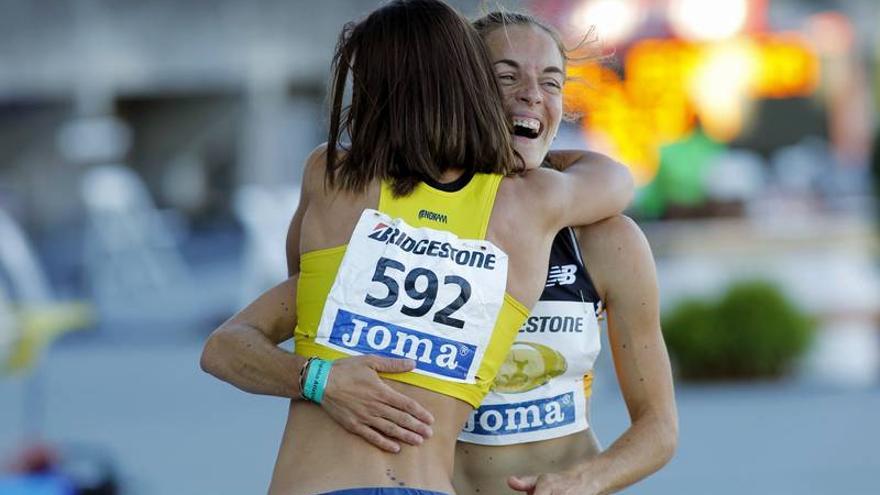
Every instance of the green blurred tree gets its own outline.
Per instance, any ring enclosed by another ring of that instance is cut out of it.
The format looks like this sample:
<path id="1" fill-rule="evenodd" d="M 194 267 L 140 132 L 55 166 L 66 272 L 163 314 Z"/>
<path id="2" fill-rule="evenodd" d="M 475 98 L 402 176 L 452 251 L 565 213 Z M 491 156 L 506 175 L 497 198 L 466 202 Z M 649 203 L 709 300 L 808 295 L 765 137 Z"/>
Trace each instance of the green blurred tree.
<path id="1" fill-rule="evenodd" d="M 678 374 L 687 379 L 742 379 L 779 377 L 790 371 L 797 360 L 806 352 L 814 336 L 815 323 L 789 300 L 777 286 L 763 281 L 746 281 L 733 284 L 718 301 L 692 299 L 682 302 L 663 318 L 664 335 Z"/>

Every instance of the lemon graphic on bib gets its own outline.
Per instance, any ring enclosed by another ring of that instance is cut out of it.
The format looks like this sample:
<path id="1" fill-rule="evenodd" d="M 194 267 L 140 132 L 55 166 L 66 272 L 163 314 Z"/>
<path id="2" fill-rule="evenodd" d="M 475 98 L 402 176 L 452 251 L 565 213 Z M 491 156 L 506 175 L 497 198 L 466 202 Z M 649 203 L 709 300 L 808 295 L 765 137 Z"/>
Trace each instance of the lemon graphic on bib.
<path id="1" fill-rule="evenodd" d="M 501 393 L 523 393 L 534 389 L 546 383 L 551 379 L 564 373 L 568 367 L 563 355 L 550 347 L 540 344 L 528 342 L 515 342 L 500 368 L 493 386 L 492 390 Z"/>

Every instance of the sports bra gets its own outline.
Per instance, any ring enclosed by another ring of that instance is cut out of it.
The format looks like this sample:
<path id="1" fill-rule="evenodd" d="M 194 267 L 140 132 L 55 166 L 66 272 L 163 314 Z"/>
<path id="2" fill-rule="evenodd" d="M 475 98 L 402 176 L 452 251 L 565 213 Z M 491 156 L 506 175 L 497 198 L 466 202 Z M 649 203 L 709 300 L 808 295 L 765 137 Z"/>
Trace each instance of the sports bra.
<path id="1" fill-rule="evenodd" d="M 478 406 L 490 387 L 529 310 L 506 293 L 507 255 L 485 238 L 501 175 L 474 173 L 450 184 L 420 183 L 410 195 L 395 198 L 388 184 L 382 183 L 378 210 L 364 210 L 348 244 L 301 254 L 297 298 L 298 323 L 294 333 L 296 354 L 332 360 L 350 355 L 371 354 L 414 359 L 416 367 L 411 373 L 382 374 L 384 378 L 419 386 Z"/>
<path id="2" fill-rule="evenodd" d="M 495 384 L 478 409 L 472 412 L 459 437 L 464 442 L 488 445 L 505 445 L 557 438 L 587 429 L 586 398 L 591 394 L 592 370 L 600 349 L 598 318 L 602 305 L 599 295 L 585 267 L 573 228 L 564 228 L 554 239 L 545 287 L 540 299 L 523 325 L 496 379 Z"/>

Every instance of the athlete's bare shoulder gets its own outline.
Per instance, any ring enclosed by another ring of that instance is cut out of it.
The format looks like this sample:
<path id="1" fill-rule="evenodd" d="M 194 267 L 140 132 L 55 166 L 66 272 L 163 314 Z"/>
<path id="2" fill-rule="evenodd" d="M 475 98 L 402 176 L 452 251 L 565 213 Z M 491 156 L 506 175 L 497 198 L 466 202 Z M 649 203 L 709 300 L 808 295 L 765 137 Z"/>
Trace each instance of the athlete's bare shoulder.
<path id="1" fill-rule="evenodd" d="M 325 142 L 315 147 L 310 153 L 305 162 L 302 185 L 302 194 L 307 196 L 309 199 L 322 198 L 326 201 L 331 201 L 342 195 L 344 196 L 348 194 L 338 189 L 331 189 L 326 181 L 327 167 L 327 143 Z M 347 151 L 338 147 L 335 158 L 337 161 L 345 157 Z"/>
<path id="2" fill-rule="evenodd" d="M 308 195 L 322 192 L 327 165 L 327 144 L 326 142 L 319 145 L 312 150 L 305 161 L 302 185 L 302 193 Z"/>
<path id="3" fill-rule="evenodd" d="M 619 286 L 623 283 L 649 282 L 656 284 L 653 258 L 648 240 L 636 222 L 624 215 L 617 215 L 599 222 L 576 228 L 577 234 L 585 261 L 590 268 L 590 273 L 600 292 L 605 295 L 611 284 Z"/>
<path id="4" fill-rule="evenodd" d="M 375 208 L 378 203 L 379 191 L 378 180 L 361 192 L 345 190 L 339 187 L 331 187 L 326 179 L 327 169 L 327 147 L 324 143 L 315 148 L 306 160 L 301 193 L 307 198 L 306 207 L 302 214 L 302 237 L 300 243 L 300 253 L 344 244 L 349 238 L 354 227 L 365 208 Z M 338 149 L 336 155 L 337 161 L 345 156 L 345 150 Z"/>
<path id="5" fill-rule="evenodd" d="M 601 249 L 638 245 L 647 242 L 643 232 L 636 222 L 626 215 L 617 215 L 607 219 L 588 225 L 578 227 L 578 236 L 584 244 Z"/>

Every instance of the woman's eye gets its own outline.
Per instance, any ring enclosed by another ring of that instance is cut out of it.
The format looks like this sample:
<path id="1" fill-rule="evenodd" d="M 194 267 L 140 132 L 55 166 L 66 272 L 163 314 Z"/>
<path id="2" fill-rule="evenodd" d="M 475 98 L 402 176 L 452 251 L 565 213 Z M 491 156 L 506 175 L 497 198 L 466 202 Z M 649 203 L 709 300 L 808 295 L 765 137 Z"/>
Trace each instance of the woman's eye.
<path id="1" fill-rule="evenodd" d="M 562 87 L 561 83 L 555 81 L 550 81 L 544 82 L 545 86 L 555 89 L 561 89 Z"/>
<path id="2" fill-rule="evenodd" d="M 513 75 L 509 74 L 502 74 L 497 76 L 500 81 L 507 82 L 513 82 L 515 81 L 515 77 Z"/>

